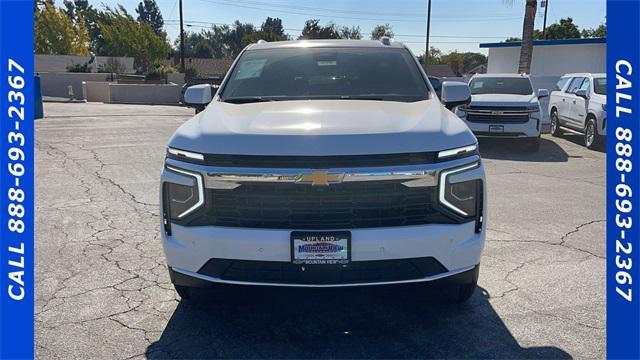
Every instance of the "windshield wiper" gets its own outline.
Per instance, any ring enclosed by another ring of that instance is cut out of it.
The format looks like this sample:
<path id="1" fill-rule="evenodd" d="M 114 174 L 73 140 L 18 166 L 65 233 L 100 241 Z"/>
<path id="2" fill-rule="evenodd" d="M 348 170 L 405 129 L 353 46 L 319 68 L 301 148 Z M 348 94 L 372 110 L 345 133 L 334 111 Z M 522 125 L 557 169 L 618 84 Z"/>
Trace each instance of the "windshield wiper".
<path id="1" fill-rule="evenodd" d="M 223 102 L 238 104 L 250 103 L 275 101 L 274 99 L 259 97 L 260 96 L 257 96 L 253 97 L 235 97 L 224 99 Z"/>

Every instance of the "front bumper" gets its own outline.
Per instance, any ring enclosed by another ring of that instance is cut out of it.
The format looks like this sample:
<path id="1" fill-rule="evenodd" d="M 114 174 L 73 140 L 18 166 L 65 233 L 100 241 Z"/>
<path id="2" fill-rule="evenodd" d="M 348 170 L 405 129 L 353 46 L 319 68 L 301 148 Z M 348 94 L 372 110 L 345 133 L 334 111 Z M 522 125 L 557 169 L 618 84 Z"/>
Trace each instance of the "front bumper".
<path id="1" fill-rule="evenodd" d="M 337 281 L 332 284 L 315 284 L 319 286 L 347 286 L 413 282 L 435 280 L 469 270 L 479 263 L 484 244 L 485 234 L 484 226 L 479 233 L 475 233 L 475 222 L 469 222 L 464 224 L 446 225 L 433 224 L 418 226 L 351 230 L 352 240 L 351 265 L 365 262 L 423 258 L 433 258 L 443 267 L 443 271 L 434 271 L 422 277 L 413 275 L 408 278 L 397 278 L 387 281 Z M 170 236 L 163 233 L 163 245 L 168 265 L 176 272 L 208 281 L 215 282 L 257 285 L 257 284 L 291 286 L 315 286 L 306 281 L 299 283 L 290 281 L 283 283 L 274 280 L 262 281 L 256 277 L 255 282 L 243 277 L 241 281 L 225 279 L 206 272 L 205 266 L 212 259 L 230 259 L 246 261 L 278 263 L 288 267 L 291 263 L 290 230 L 230 228 L 209 226 L 197 227 L 186 227 L 174 225 Z"/>
<path id="2" fill-rule="evenodd" d="M 538 119 L 531 118 L 527 123 L 513 123 L 497 122 L 493 123 L 489 122 L 471 122 L 463 118 L 468 126 L 477 137 L 524 138 L 528 138 L 539 137 L 543 130 L 542 125 Z M 503 130 L 502 132 L 491 132 L 492 126 L 501 126 Z"/>
<path id="3" fill-rule="evenodd" d="M 486 229 L 486 201 L 482 201 L 483 221 L 478 229 L 475 220 L 456 224 L 440 224 L 436 223 L 420 225 L 345 229 L 351 232 L 351 262 L 347 265 L 317 265 L 334 273 L 325 277 L 319 272 L 308 271 L 304 266 L 292 265 L 291 230 L 278 229 L 214 226 L 182 226 L 172 222 L 169 235 L 162 227 L 162 240 L 167 262 L 174 282 L 179 284 L 185 279 L 207 282 L 255 285 L 320 287 L 377 285 L 432 281 L 450 277 L 473 270 L 479 262 L 484 245 Z M 478 161 L 478 166 L 468 171 L 450 176 L 450 181 L 455 182 L 477 179 L 482 179 L 484 199 L 486 199 L 486 185 L 483 164 Z M 242 264 L 242 276 L 231 276 L 223 271 L 211 271 L 211 260 L 232 261 Z M 439 169 L 424 171 L 428 179 L 438 179 L 439 171 L 480 159 L 474 158 L 433 165 Z M 182 164 L 172 160 L 171 165 L 190 166 L 190 170 L 210 174 L 205 167 Z M 176 174 L 164 170 L 160 181 L 178 181 Z M 284 278 L 262 275 L 282 271 Z M 391 273 L 404 266 L 407 271 L 397 276 Z M 218 186 L 205 176 L 204 183 L 210 186 Z M 308 279 L 311 273 L 321 277 Z M 326 229 L 305 229 L 309 231 L 322 231 Z M 418 268 L 418 272 L 412 272 L 411 268 Z M 246 272 L 247 267 L 254 272 Z M 357 277 L 351 270 L 358 272 Z"/>

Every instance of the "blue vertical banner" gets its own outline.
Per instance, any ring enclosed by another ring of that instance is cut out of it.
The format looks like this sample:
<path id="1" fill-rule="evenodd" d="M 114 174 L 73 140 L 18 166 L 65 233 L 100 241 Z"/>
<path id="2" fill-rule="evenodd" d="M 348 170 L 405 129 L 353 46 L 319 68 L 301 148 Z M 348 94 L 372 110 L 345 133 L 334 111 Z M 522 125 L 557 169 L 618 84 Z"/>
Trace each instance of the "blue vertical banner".
<path id="1" fill-rule="evenodd" d="M 33 358 L 34 354 L 34 168 L 34 112 L 34 53 L 33 49 L 34 17 L 34 0 L 0 0 L 0 175 L 0 359 L 14 359 Z"/>
<path id="2" fill-rule="evenodd" d="M 640 0 L 609 0 L 607 4 L 607 146 L 607 357 L 611 359 L 640 359 L 640 137 Z"/>

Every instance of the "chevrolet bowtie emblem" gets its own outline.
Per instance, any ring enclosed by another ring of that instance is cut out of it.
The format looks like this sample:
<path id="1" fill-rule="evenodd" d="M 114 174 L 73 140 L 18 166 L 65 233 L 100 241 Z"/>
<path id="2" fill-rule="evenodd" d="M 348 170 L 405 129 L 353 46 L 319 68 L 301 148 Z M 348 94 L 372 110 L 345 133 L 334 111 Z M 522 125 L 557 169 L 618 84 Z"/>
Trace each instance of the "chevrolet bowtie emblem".
<path id="1" fill-rule="evenodd" d="M 296 183 L 306 184 L 310 184 L 313 186 L 328 186 L 329 184 L 338 183 L 342 181 L 344 177 L 344 174 L 330 174 L 324 171 L 318 171 L 310 174 L 301 174 L 296 181 Z"/>

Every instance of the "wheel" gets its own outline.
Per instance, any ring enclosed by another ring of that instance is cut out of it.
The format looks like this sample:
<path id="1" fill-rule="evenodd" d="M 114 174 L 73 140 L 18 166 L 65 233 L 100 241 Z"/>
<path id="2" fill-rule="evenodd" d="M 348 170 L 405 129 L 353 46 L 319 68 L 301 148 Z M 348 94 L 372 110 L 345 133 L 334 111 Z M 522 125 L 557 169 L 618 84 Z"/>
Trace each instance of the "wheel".
<path id="1" fill-rule="evenodd" d="M 181 298 L 182 299 L 187 300 L 191 300 L 191 288 L 187 286 L 177 285 L 174 284 L 174 287 L 176 291 Z"/>
<path id="2" fill-rule="evenodd" d="M 552 136 L 557 137 L 561 136 L 562 135 L 562 131 L 560 127 L 557 110 L 553 110 L 551 114 L 551 132 Z"/>
<path id="3" fill-rule="evenodd" d="M 540 137 L 535 137 L 537 138 L 529 138 L 524 140 L 524 142 L 523 146 L 525 151 L 530 152 L 538 152 L 540 147 Z"/>
<path id="4" fill-rule="evenodd" d="M 597 128 L 595 119 L 589 118 L 585 127 L 584 138 L 585 146 L 590 149 L 598 149 L 601 144 L 601 136 L 597 132 Z"/>

